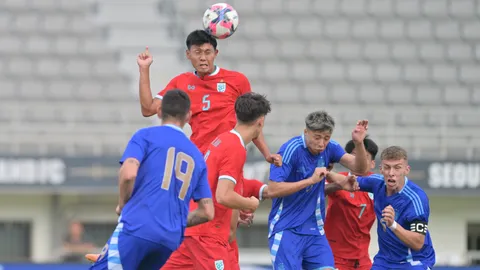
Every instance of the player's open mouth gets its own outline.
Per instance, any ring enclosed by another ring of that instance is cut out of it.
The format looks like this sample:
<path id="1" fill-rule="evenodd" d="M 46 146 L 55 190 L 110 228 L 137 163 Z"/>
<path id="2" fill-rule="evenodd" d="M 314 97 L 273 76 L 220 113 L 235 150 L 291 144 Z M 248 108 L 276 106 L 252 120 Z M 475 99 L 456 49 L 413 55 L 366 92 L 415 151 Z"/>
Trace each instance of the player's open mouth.
<path id="1" fill-rule="evenodd" d="M 208 64 L 200 64 L 200 67 L 203 68 L 208 68 Z"/>
<path id="2" fill-rule="evenodd" d="M 388 185 L 390 186 L 394 186 L 396 183 L 396 181 L 392 179 L 388 179 L 387 182 Z"/>

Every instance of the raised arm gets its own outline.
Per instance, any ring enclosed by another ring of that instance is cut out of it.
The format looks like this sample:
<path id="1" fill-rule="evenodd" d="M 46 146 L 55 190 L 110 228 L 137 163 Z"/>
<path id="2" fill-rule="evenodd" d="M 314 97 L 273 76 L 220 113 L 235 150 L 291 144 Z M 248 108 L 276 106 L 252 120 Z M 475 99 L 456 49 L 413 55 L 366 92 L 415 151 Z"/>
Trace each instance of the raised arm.
<path id="1" fill-rule="evenodd" d="M 142 114 L 145 118 L 156 114 L 161 106 L 161 98 L 153 98 L 152 95 L 150 83 L 150 67 L 153 61 L 153 58 L 150 53 L 148 47 L 146 47 L 145 51 L 141 53 L 137 56 L 137 63 L 139 67 L 139 96 Z"/>
<path id="2" fill-rule="evenodd" d="M 369 162 L 367 156 L 367 152 L 365 148 L 364 142 L 363 142 L 367 134 L 368 124 L 368 120 L 362 120 L 357 123 L 355 128 L 352 133 L 352 139 L 355 145 L 356 156 L 346 153 L 340 160 L 340 164 L 347 168 L 355 174 L 361 175 L 366 174 L 369 170 Z"/>

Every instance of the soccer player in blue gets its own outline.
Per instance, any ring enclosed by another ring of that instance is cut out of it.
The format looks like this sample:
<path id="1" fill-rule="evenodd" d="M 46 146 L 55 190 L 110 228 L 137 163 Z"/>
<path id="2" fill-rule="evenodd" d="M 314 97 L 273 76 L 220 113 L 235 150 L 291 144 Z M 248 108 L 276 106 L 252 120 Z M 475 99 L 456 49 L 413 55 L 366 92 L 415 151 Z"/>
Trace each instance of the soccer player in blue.
<path id="1" fill-rule="evenodd" d="M 339 163 L 355 172 L 366 173 L 369 169 L 366 151 L 363 143 L 368 126 L 368 121 L 364 120 L 358 122 L 352 133 L 352 139 L 355 144 L 356 156 L 346 153 L 341 145 L 330 139 L 335 125 L 333 118 L 324 111 L 318 111 L 309 114 L 305 120 L 306 128 L 301 136 L 293 137 L 281 147 L 279 153 L 284 158 L 282 167 L 271 166 L 268 188 L 270 196 L 274 198 L 269 218 L 269 241 L 272 263 L 275 269 L 334 269 L 334 258 L 323 228 L 325 215 L 324 190 L 325 184 L 324 177 L 327 172 L 326 166 L 331 163 Z M 337 183 L 346 188 L 350 186 L 348 182 Z"/>
<path id="2" fill-rule="evenodd" d="M 381 154 L 381 164 L 380 169 L 381 175 L 376 174 L 363 177 L 357 177 L 358 184 L 361 191 L 374 193 L 374 209 L 378 223 L 377 231 L 378 235 L 379 251 L 374 260 L 372 269 L 410 269 L 414 270 L 429 269 L 435 265 L 435 253 L 428 228 L 428 224 L 430 211 L 428 198 L 425 192 L 417 185 L 406 177 L 410 170 L 406 151 L 399 146 L 392 146 L 385 149 Z M 329 173 L 327 177 L 335 181 L 344 181 L 345 177 L 334 173 Z"/>
<path id="3" fill-rule="evenodd" d="M 102 252 L 96 263 L 92 265 L 90 269 L 97 270 L 159 270 L 167 260 L 172 252 L 178 248 L 182 241 L 185 228 L 207 222 L 214 218 L 214 208 L 211 191 L 208 182 L 206 165 L 202 155 L 198 149 L 183 132 L 182 128 L 188 121 L 191 115 L 190 106 L 190 100 L 187 94 L 180 90 L 172 90 L 165 94 L 161 111 L 162 125 L 140 129 L 132 137 L 120 161 L 121 167 L 119 173 L 119 204 L 116 211 L 120 215 L 118 225 Z M 199 208 L 189 213 L 189 203 L 191 199 L 198 202 Z"/>

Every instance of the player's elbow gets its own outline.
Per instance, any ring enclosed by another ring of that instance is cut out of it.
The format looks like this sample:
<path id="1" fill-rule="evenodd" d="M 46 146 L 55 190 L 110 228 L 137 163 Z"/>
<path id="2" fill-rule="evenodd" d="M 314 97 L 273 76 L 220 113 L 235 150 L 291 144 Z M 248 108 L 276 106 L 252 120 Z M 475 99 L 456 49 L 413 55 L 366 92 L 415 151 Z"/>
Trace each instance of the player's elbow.
<path id="1" fill-rule="evenodd" d="M 415 251 L 419 251 L 423 248 L 424 244 L 424 238 L 422 237 L 416 237 L 413 242 L 411 246 L 411 250 L 412 249 Z"/>
<path id="2" fill-rule="evenodd" d="M 217 192 L 216 195 L 216 199 L 218 203 L 224 206 L 229 207 L 228 200 L 229 202 L 228 197 L 226 193 L 221 193 Z"/>
<path id="3" fill-rule="evenodd" d="M 268 192 L 268 198 L 276 198 L 281 197 L 281 191 L 279 187 L 278 183 L 275 182 L 270 180 L 266 189 L 268 189 L 267 194 Z"/>
<path id="4" fill-rule="evenodd" d="M 150 107 L 146 107 L 142 105 L 141 110 L 143 117 L 149 117 L 154 115 L 155 113 L 156 112 L 152 111 Z"/>

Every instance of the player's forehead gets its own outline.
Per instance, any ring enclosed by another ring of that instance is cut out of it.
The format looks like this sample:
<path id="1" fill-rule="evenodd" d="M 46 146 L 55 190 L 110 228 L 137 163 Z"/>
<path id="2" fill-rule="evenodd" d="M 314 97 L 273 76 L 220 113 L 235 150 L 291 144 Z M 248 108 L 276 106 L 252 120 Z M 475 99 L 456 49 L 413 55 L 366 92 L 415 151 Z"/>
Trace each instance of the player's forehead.
<path id="1" fill-rule="evenodd" d="M 313 135 L 315 137 L 320 137 L 322 138 L 327 137 L 331 137 L 332 133 L 329 131 L 323 131 L 313 130 L 309 130 L 309 133 Z"/>
<path id="2" fill-rule="evenodd" d="M 390 167 L 397 166 L 401 166 L 405 164 L 406 162 L 406 160 L 405 159 L 401 159 L 393 160 L 389 159 L 391 160 L 382 160 L 381 162 L 383 167 L 384 166 Z"/>
<path id="3" fill-rule="evenodd" d="M 191 45 L 190 50 L 193 51 L 201 51 L 214 50 L 214 48 L 212 44 L 208 43 L 203 43 L 205 44 L 197 45 Z"/>
<path id="4" fill-rule="evenodd" d="M 350 154 L 354 155 L 355 157 L 356 153 L 356 149 L 354 147 Z M 372 159 L 372 156 L 367 150 L 366 154 L 369 159 Z"/>

